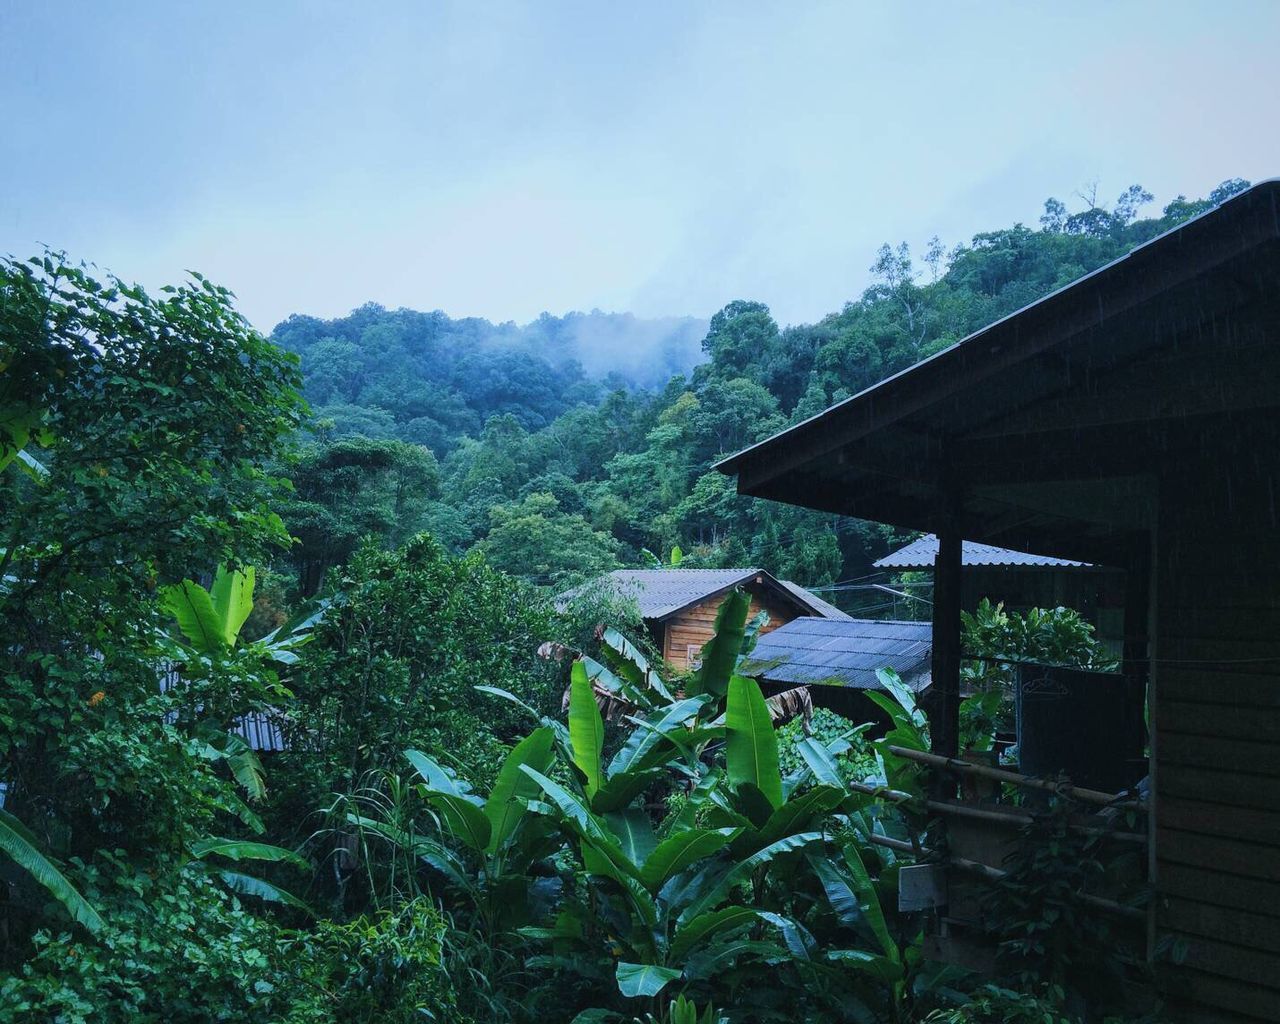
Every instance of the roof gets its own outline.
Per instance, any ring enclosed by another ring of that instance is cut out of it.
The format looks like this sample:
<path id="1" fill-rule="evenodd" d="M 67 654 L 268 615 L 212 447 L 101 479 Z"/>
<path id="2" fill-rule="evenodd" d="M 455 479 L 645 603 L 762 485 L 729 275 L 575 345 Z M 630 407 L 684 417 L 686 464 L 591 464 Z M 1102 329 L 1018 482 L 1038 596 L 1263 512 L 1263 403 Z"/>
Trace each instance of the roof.
<path id="1" fill-rule="evenodd" d="M 257 752 L 275 752 L 287 749 L 283 732 L 277 716 L 271 713 L 258 711 L 247 714 L 236 719 L 233 725 L 233 731 L 247 742 L 250 748 Z"/>
<path id="2" fill-rule="evenodd" d="M 762 677 L 768 680 L 796 684 L 830 684 L 865 689 L 879 688 L 876 669 L 891 668 L 918 689 L 926 680 L 932 645 L 932 625 L 928 622 L 887 620 L 799 618 L 760 636 L 752 653 L 739 669 L 743 674 Z"/>
<path id="3" fill-rule="evenodd" d="M 933 533 L 947 529 L 974 540 L 1071 559 L 1123 567 L 1149 554 L 1138 539 L 1152 528 L 1160 478 L 1177 475 L 1190 455 L 1201 469 L 1213 469 L 1213 451 L 1266 449 L 1280 405 L 1280 392 L 1267 384 L 1280 376 L 1280 347 L 1274 344 L 1274 325 L 1280 313 L 1280 179 L 1260 183 L 1093 272 L 852 397 L 717 464 L 719 470 L 737 475 L 739 493 Z"/>
<path id="4" fill-rule="evenodd" d="M 811 614 L 829 618 L 848 618 L 843 612 L 794 583 L 778 580 L 765 570 L 750 567 L 723 569 L 688 569 L 672 568 L 613 571 L 602 578 L 621 596 L 635 598 L 643 618 L 660 620 L 758 578 L 767 586 L 799 605 Z M 561 607 L 584 590 L 579 586 L 557 596 L 556 603 Z"/>
<path id="5" fill-rule="evenodd" d="M 964 541 L 962 547 L 962 565 L 966 567 L 1019 567 L 1034 568 L 1095 569 L 1091 563 L 1022 552 L 971 541 Z M 935 534 L 928 534 L 872 563 L 876 568 L 909 570 L 914 569 L 931 570 L 934 566 L 938 550 L 938 540 Z"/>

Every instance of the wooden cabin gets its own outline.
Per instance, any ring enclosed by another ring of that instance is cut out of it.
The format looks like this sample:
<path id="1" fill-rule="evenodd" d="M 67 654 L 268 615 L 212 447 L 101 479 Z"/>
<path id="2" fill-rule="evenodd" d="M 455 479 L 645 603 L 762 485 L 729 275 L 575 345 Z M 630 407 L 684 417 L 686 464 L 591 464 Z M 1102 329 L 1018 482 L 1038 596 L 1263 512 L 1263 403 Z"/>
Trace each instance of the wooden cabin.
<path id="1" fill-rule="evenodd" d="M 934 567 L 932 743 L 940 754 L 956 754 L 963 539 L 1126 569 L 1125 658 L 1134 679 L 1146 683 L 1150 715 L 1149 873 L 1154 890 L 1147 955 L 1174 939 L 1182 957 L 1158 958 L 1157 975 L 1175 1018 L 1187 1021 L 1275 1021 L 1280 1011 L 1280 492 L 1280 181 L 1262 183 L 942 352 L 721 464 L 746 494 L 935 533 L 940 538 Z"/>
<path id="2" fill-rule="evenodd" d="M 813 616 L 829 619 L 848 619 L 847 615 L 793 582 L 783 581 L 759 568 L 707 569 L 666 568 L 646 570 L 616 570 L 600 581 L 621 597 L 635 599 L 654 642 L 672 668 L 683 670 L 698 666 L 702 646 L 713 636 L 716 614 L 725 596 L 734 589 L 742 588 L 751 598 L 749 618 L 765 611 L 769 618 L 762 632 L 772 631 L 799 617 Z M 556 601 L 562 605 L 580 589 L 560 595 Z"/>

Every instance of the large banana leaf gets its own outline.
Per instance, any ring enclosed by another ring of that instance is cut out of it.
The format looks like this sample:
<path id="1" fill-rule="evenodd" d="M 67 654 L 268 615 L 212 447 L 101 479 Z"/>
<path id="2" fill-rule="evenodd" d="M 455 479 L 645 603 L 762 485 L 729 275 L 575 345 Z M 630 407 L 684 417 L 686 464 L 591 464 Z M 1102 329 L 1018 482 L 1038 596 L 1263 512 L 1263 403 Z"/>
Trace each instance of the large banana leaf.
<path id="1" fill-rule="evenodd" d="M 683 926 L 713 907 L 724 898 L 736 884 L 749 878 L 752 872 L 779 856 L 800 851 L 813 844 L 824 841 L 825 835 L 821 832 L 808 832 L 782 838 L 738 862 L 715 883 L 697 896 L 679 915 L 678 923 Z"/>
<path id="2" fill-rule="evenodd" d="M 682 699 L 642 720 L 651 728 L 636 728 L 609 764 L 610 775 L 654 766 L 651 758 L 660 754 L 654 754 L 655 749 L 663 745 L 664 738 L 673 730 L 679 729 L 707 703 L 709 698 L 705 695 Z"/>
<path id="3" fill-rule="evenodd" d="M 242 627 L 253 607 L 253 594 L 255 578 L 255 569 L 248 565 L 242 570 L 229 571 L 225 566 L 219 566 L 210 593 L 211 604 L 221 626 L 223 642 L 228 646 L 234 646 Z"/>
<path id="4" fill-rule="evenodd" d="M 603 633 L 602 640 L 604 644 L 603 653 L 615 673 L 625 679 L 639 691 L 653 691 L 669 703 L 674 698 L 642 652 L 615 628 L 609 627 Z"/>
<path id="5" fill-rule="evenodd" d="M 796 744 L 796 748 L 818 781 L 823 784 L 842 788 L 844 784 L 834 757 L 827 745 L 812 737 L 807 737 Z"/>
<path id="6" fill-rule="evenodd" d="M 432 759 L 416 750 L 406 750 L 405 756 L 423 779 L 422 795 L 441 813 L 446 825 L 457 837 L 478 853 L 488 849 L 492 832 L 490 821 L 478 798 L 468 793 Z"/>
<path id="7" fill-rule="evenodd" d="M 626 856 L 617 839 L 607 825 L 591 812 L 586 805 L 561 785 L 527 765 L 522 765 L 521 770 L 535 780 L 556 808 L 567 825 L 601 854 L 606 857 L 615 869 L 638 882 L 640 878 L 640 867 Z"/>
<path id="8" fill-rule="evenodd" d="M 715 934 L 736 929 L 753 923 L 758 918 L 758 911 L 749 907 L 732 905 L 698 915 L 677 931 L 671 943 L 668 957 L 673 960 L 682 960 L 692 950 Z"/>
<path id="9" fill-rule="evenodd" d="M 701 650 L 702 664 L 690 679 L 687 691 L 690 696 L 707 693 L 719 698 L 725 695 L 743 646 L 745 624 L 750 605 L 750 596 L 740 590 L 734 590 L 723 599 L 717 613 L 715 624 L 715 634 Z"/>
<path id="10" fill-rule="evenodd" d="M 844 789 L 820 785 L 788 800 L 772 814 L 753 839 L 762 846 L 767 845 L 788 835 L 815 825 L 814 816 L 824 815 L 840 805 L 845 795 Z"/>
<path id="11" fill-rule="evenodd" d="M 167 586 L 163 590 L 162 599 L 165 608 L 174 615 L 181 631 L 191 645 L 202 653 L 213 654 L 223 650 L 227 646 L 223 625 L 214 608 L 208 591 L 190 579 L 185 579 L 181 583 Z"/>
<path id="12" fill-rule="evenodd" d="M 433 759 L 419 751 L 408 748 L 403 754 L 423 780 L 429 790 L 436 793 L 463 796 L 466 791 L 456 778 L 448 773 Z"/>
<path id="13" fill-rule="evenodd" d="M 691 829 L 675 833 L 658 844 L 643 862 L 640 880 L 652 891 L 658 891 L 668 879 L 698 861 L 719 851 L 738 833 L 734 828 L 713 829 Z"/>
<path id="14" fill-rule="evenodd" d="M 667 776 L 663 768 L 651 768 L 618 774 L 606 780 L 591 800 L 591 808 L 598 813 L 614 812 L 622 809 L 656 781 Z"/>
<path id="15" fill-rule="evenodd" d="M 524 802 L 540 793 L 537 783 L 519 769 L 521 765 L 528 764 L 545 774 L 552 761 L 553 734 L 551 729 L 543 727 L 533 731 L 513 748 L 503 763 L 483 811 L 491 824 L 490 838 L 486 848 L 486 853 L 494 853 L 512 833 L 527 810 Z"/>
<path id="16" fill-rule="evenodd" d="M 603 781 L 601 759 L 604 737 L 604 725 L 587 672 L 587 666 L 580 660 L 576 660 L 572 667 L 569 713 L 569 729 L 574 763 L 585 777 L 585 790 L 588 798 L 593 797 Z"/>
<path id="17" fill-rule="evenodd" d="M 846 843 L 843 850 L 844 858 L 851 874 L 854 889 L 857 894 L 861 913 L 888 959 L 895 963 L 900 962 L 900 953 L 897 945 L 890 934 L 884 917 L 878 894 L 854 843 Z"/>
<path id="18" fill-rule="evenodd" d="M 228 871 L 217 871 L 217 875 L 228 887 L 238 894 L 252 896 L 265 901 L 289 906 L 302 911 L 310 916 L 314 916 L 314 912 L 305 902 L 281 888 L 264 880 L 238 872 Z"/>
<path id="19" fill-rule="evenodd" d="M 750 784 L 756 786 L 776 809 L 783 804 L 783 790 L 778 757 L 777 741 L 767 705 L 757 683 L 749 678 L 734 675 L 729 682 L 725 721 L 726 737 L 726 765 L 731 785 Z"/>
<path id="20" fill-rule="evenodd" d="M 105 925 L 97 911 L 46 856 L 39 849 L 34 835 L 14 816 L 0 809 L 0 851 L 9 857 L 50 893 L 67 910 L 71 917 L 92 932 L 97 932 Z"/>
<path id="21" fill-rule="evenodd" d="M 682 972 L 676 969 L 646 964 L 619 962 L 616 969 L 616 980 L 620 991 L 624 996 L 633 998 L 655 996 L 670 982 L 680 977 Z"/>
<path id="22" fill-rule="evenodd" d="M 307 861 L 292 851 L 278 846 L 252 841 L 215 837 L 208 837 L 192 843 L 190 847 L 191 856 L 202 860 L 210 856 L 218 856 L 237 861 L 244 860 L 253 860 L 271 862 L 287 862 L 303 868 L 309 867 Z"/>
<path id="23" fill-rule="evenodd" d="M 626 810 L 611 812 L 604 815 L 604 819 L 619 843 L 623 852 L 632 863 L 638 867 L 644 864 L 657 845 L 657 839 L 647 813 L 643 808 L 632 808 Z"/>

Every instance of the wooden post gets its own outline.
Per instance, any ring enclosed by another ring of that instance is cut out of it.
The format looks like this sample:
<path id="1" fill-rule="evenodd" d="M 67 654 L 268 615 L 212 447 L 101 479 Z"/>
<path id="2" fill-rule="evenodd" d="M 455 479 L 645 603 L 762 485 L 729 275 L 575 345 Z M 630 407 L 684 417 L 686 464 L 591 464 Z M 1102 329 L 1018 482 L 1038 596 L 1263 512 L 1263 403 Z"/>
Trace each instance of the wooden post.
<path id="1" fill-rule="evenodd" d="M 933 692 L 931 730 L 931 745 L 933 752 L 945 757 L 956 757 L 959 753 L 959 709 L 960 685 L 962 540 L 952 521 L 938 531 L 938 549 L 934 569 L 931 684 Z"/>

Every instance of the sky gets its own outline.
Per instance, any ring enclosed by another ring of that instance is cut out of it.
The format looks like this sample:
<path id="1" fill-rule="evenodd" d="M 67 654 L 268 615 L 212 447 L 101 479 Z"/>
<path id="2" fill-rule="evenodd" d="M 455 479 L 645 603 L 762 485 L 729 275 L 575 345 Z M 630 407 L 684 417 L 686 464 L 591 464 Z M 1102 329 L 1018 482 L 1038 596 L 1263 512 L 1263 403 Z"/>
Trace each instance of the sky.
<path id="1" fill-rule="evenodd" d="M 705 317 L 736 297 L 768 302 L 780 323 L 813 322 L 861 293 L 880 243 L 964 242 L 978 231 L 1036 220 L 1051 194 L 1075 209 L 1092 182 L 1106 201 L 1136 181 L 1156 195 L 1150 214 L 1178 193 L 1201 197 L 1223 179 L 1280 176 L 1280 138 L 1273 109 L 1280 92 L 1280 0 L 856 3 L 752 2 L 530 3 L 40 2 L 0 0 L 0 252 L 24 256 L 47 244 L 154 288 L 195 269 L 236 291 L 242 311 L 264 331 L 292 312 L 336 317 L 367 301 L 519 322 L 578 309 Z"/>

